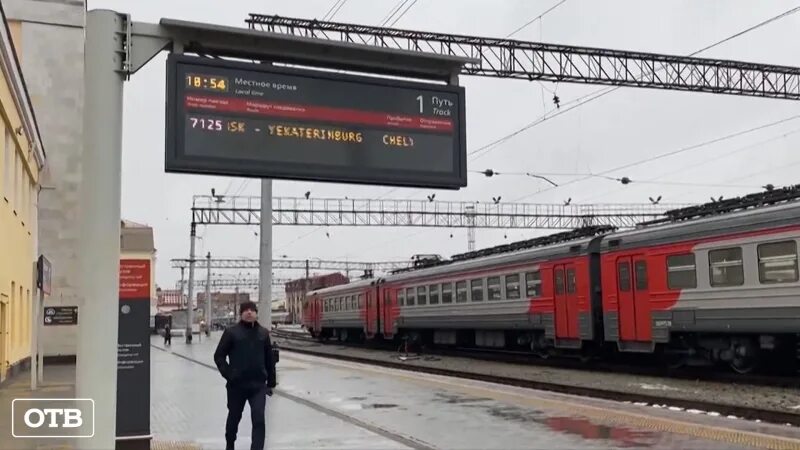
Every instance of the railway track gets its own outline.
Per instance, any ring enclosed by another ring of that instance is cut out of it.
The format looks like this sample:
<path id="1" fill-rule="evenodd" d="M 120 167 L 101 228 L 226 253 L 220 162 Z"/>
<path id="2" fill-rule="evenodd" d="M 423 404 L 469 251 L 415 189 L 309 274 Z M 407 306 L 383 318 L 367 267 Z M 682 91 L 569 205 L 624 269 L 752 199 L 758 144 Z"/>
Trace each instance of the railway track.
<path id="1" fill-rule="evenodd" d="M 424 353 L 428 355 L 460 357 L 488 361 L 530 365 L 560 369 L 587 370 L 608 373 L 620 373 L 645 376 L 661 377 L 686 380 L 708 381 L 796 389 L 800 390 L 800 373 L 796 376 L 782 376 L 759 374 L 738 374 L 729 372 L 710 370 L 706 368 L 685 368 L 670 370 L 661 367 L 642 365 L 640 359 L 638 364 L 629 364 L 599 361 L 582 362 L 574 358 L 560 358 L 542 359 L 527 352 L 508 350 L 465 348 L 426 348 Z M 272 335 L 289 339 L 317 343 L 321 342 L 309 336 L 273 329 Z M 388 351 L 398 350 L 387 345 L 379 346 L 353 342 L 330 341 L 331 344 L 365 348 L 382 349 Z M 653 359 L 653 364 L 659 363 Z"/>
<path id="2" fill-rule="evenodd" d="M 576 386 L 565 382 L 558 382 L 524 379 L 459 370 L 411 364 L 402 361 L 327 352 L 296 344 L 303 343 L 319 343 L 309 336 L 300 336 L 296 333 L 290 333 L 273 330 L 272 335 L 283 340 L 279 346 L 289 351 L 308 355 L 391 368 L 494 383 L 520 387 L 610 400 L 653 405 L 666 405 L 687 410 L 695 410 L 719 413 L 724 416 L 734 416 L 748 420 L 800 426 L 800 412 L 792 412 L 758 408 L 694 399 L 682 399 L 638 392 L 627 392 L 599 387 Z M 485 351 L 475 352 L 470 349 L 431 353 L 438 355 L 454 356 L 502 362 L 528 363 L 529 359 L 520 359 L 521 355 Z M 783 379 L 777 380 L 770 377 L 759 377 L 755 379 L 770 386 L 793 387 L 800 385 L 800 381 Z M 623 371 L 618 367 L 613 370 L 609 366 L 603 369 L 590 369 L 632 374 L 630 367 Z M 571 368 L 548 361 L 537 361 L 552 368 Z M 753 384 L 738 377 L 737 384 Z M 362 345 L 352 345 L 352 347 L 365 347 Z M 718 377 L 710 381 L 721 381 Z M 590 367 L 581 366 L 585 371 Z M 335 342 L 341 345 L 346 343 Z M 689 378 L 685 373 L 684 377 Z"/>

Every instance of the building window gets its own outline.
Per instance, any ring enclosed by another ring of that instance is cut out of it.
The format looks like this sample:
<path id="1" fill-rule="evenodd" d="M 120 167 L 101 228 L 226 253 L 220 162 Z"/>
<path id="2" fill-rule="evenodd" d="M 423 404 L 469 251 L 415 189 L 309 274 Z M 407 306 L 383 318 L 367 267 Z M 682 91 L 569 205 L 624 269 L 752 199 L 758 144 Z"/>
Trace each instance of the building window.
<path id="1" fill-rule="evenodd" d="M 421 286 L 417 288 L 417 304 L 420 305 L 426 305 L 427 303 L 427 287 L 423 286 Z"/>
<path id="2" fill-rule="evenodd" d="M 439 285 L 433 284 L 435 285 L 430 285 L 429 288 L 430 304 L 438 304 L 439 302 Z"/>
<path id="3" fill-rule="evenodd" d="M 520 278 L 519 274 L 505 276 L 506 296 L 507 299 L 520 299 Z"/>
<path id="4" fill-rule="evenodd" d="M 414 288 L 407 288 L 406 293 L 406 301 L 408 306 L 414 306 L 415 304 L 415 293 Z"/>
<path id="5" fill-rule="evenodd" d="M 22 212 L 22 203 L 21 198 L 23 171 L 23 166 L 19 151 L 18 153 L 15 148 L 14 153 L 15 166 L 14 179 L 14 209 L 21 218 Z"/>
<path id="6" fill-rule="evenodd" d="M 444 304 L 448 304 L 452 303 L 453 298 L 452 289 L 453 288 L 452 283 L 443 283 L 442 286 L 442 303 Z"/>
<path id="7" fill-rule="evenodd" d="M 637 291 L 648 290 L 647 273 L 647 267 L 645 261 L 634 261 L 635 279 L 635 286 Z"/>
<path id="8" fill-rule="evenodd" d="M 489 300 L 502 300 L 502 294 L 500 277 L 489 277 L 487 280 L 487 292 Z"/>
<path id="9" fill-rule="evenodd" d="M 765 284 L 776 283 L 785 283 L 798 281 L 798 268 L 796 242 L 794 241 L 781 242 L 761 244 L 757 247 L 759 270 L 759 278 L 760 282 Z"/>
<path id="10" fill-rule="evenodd" d="M 460 281 L 456 283 L 456 303 L 463 303 L 467 302 L 467 288 L 466 281 Z"/>
<path id="11" fill-rule="evenodd" d="M 483 279 L 476 279 L 471 281 L 471 300 L 475 302 L 484 301 L 483 290 Z"/>
<path id="12" fill-rule="evenodd" d="M 619 291 L 624 292 L 629 292 L 631 289 L 631 285 L 630 266 L 628 262 L 618 262 L 618 285 Z"/>
<path id="13" fill-rule="evenodd" d="M 711 286 L 717 287 L 736 286 L 742 285 L 744 281 L 742 254 L 742 249 L 739 247 L 728 248 L 709 251 L 709 267 L 711 282 Z"/>
<path id="14" fill-rule="evenodd" d="M 539 271 L 529 272 L 525 274 L 526 282 L 526 295 L 529 297 L 537 297 L 541 296 L 541 276 Z"/>
<path id="15" fill-rule="evenodd" d="M 5 168 L 4 177 L 4 190 L 3 194 L 5 198 L 12 202 L 13 198 L 13 185 L 15 164 L 14 153 L 15 146 L 8 127 L 6 127 L 4 123 L 4 170 Z"/>
<path id="16" fill-rule="evenodd" d="M 668 288 L 673 289 L 681 289 L 696 288 L 696 274 L 695 255 L 691 253 L 687 254 L 668 256 L 666 260 L 667 266 L 667 280 Z"/>

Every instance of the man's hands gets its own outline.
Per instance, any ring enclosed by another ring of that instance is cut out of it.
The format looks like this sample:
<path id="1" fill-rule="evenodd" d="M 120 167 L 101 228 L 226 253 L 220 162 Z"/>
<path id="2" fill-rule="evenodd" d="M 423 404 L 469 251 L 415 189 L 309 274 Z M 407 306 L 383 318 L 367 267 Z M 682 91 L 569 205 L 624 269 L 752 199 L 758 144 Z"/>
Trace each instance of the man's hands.
<path id="1" fill-rule="evenodd" d="M 266 394 L 271 397 L 273 394 L 273 389 L 268 387 L 266 390 Z"/>

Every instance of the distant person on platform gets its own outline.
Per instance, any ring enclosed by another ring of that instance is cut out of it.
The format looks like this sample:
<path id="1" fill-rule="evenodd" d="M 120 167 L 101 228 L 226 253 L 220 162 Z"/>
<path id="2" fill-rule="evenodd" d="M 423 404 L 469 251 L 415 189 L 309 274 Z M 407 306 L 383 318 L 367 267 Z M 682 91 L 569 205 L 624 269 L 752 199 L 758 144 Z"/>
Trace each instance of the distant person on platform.
<path id="1" fill-rule="evenodd" d="M 264 449 L 265 433 L 265 419 L 266 395 L 272 396 L 272 390 L 276 385 L 276 375 L 271 342 L 268 331 L 257 322 L 257 305 L 249 301 L 240 305 L 240 321 L 223 332 L 214 355 L 214 361 L 220 373 L 226 380 L 228 414 L 225 428 L 226 450 L 233 450 L 245 402 L 250 404 L 252 427 L 252 439 L 251 450 L 260 450 Z"/>
<path id="2" fill-rule="evenodd" d="M 171 346 L 171 329 L 170 325 L 166 325 L 164 329 L 164 345 L 167 346 Z"/>

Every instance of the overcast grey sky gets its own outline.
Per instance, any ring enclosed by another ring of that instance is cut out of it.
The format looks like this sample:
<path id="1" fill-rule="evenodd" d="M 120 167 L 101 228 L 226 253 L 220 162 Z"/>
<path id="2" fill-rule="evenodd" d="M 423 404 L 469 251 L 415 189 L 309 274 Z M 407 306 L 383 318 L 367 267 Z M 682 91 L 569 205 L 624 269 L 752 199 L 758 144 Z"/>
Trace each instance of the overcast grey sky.
<path id="1" fill-rule="evenodd" d="M 799 114 L 796 101 L 624 88 L 536 126 L 469 162 L 468 170 L 492 169 L 544 173 L 594 173 Z M 491 201 L 492 196 L 535 203 L 559 203 L 570 197 L 573 203 L 648 203 L 648 197 L 661 195 L 665 203 L 704 202 L 712 195 L 734 196 L 755 190 L 767 183 L 782 185 L 798 183 L 800 120 L 793 121 L 612 174 L 674 184 L 620 184 L 595 178 L 548 190 L 545 182 L 513 176 L 488 178 L 471 173 L 468 187 L 459 191 L 437 191 L 436 199 Z M 567 44 L 686 55 L 799 5 L 798 1 L 753 2 L 748 0 L 688 1 L 615 1 L 569 0 L 517 34 L 514 38 Z M 161 287 L 173 287 L 180 274 L 169 266 L 169 259 L 188 257 L 191 195 L 210 193 L 211 188 L 230 194 L 259 195 L 260 181 L 164 173 L 164 88 L 166 55 L 162 54 L 126 83 L 123 148 L 123 218 L 153 225 L 158 252 L 157 281 Z M 446 256 L 466 250 L 466 230 L 402 228 L 284 227 L 274 227 L 274 257 L 368 260 L 406 259 L 417 253 L 438 253 Z M 467 149 L 474 150 L 553 111 L 552 91 L 560 97 L 562 105 L 603 87 L 465 77 L 461 79 L 467 93 Z M 559 2 L 554 0 L 419 0 L 394 27 L 502 38 Z M 107 8 L 131 14 L 133 20 L 155 22 L 164 17 L 245 27 L 244 20 L 250 12 L 320 19 L 336 0 L 249 1 L 235 0 L 157 0 L 115 1 L 89 0 L 88 8 Z M 800 42 L 796 38 L 800 17 L 799 12 L 707 51 L 699 56 L 788 65 L 800 65 Z M 301 196 L 309 189 L 314 197 L 387 198 L 424 199 L 432 190 L 274 181 L 274 196 Z M 215 226 L 199 229 L 198 255 L 210 251 L 217 257 L 258 256 L 257 227 Z M 375 25 L 396 5 L 398 0 L 348 0 L 333 20 Z M 527 238 L 543 231 L 477 230 L 478 247 Z M 735 188 L 681 186 L 674 183 L 695 183 L 752 186 Z M 276 277 L 300 276 L 298 272 L 276 272 Z M 579 177 L 564 176 L 555 178 L 560 184 Z"/>

